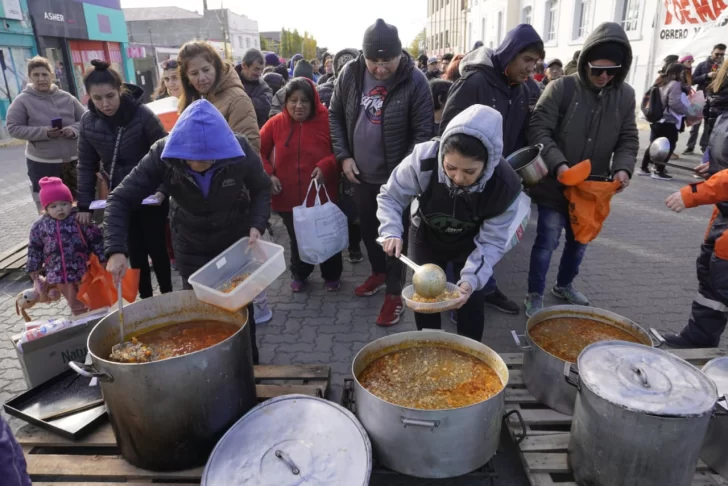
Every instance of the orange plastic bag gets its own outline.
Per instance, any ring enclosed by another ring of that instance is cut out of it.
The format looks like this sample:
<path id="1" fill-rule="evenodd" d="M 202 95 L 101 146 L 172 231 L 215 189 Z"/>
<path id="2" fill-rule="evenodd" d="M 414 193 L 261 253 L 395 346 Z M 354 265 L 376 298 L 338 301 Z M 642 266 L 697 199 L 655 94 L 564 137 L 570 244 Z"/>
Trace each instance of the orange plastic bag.
<path id="1" fill-rule="evenodd" d="M 589 177 L 592 168 L 590 160 L 587 159 L 571 167 L 558 176 L 558 181 L 567 186 L 575 186 L 585 181 Z"/>
<path id="2" fill-rule="evenodd" d="M 569 202 L 569 210 L 570 222 L 576 241 L 586 244 L 595 239 L 601 231 L 603 223 L 609 214 L 611 199 L 621 187 L 620 181 L 605 182 L 597 181 L 585 181 L 575 186 L 567 187 L 564 191 L 565 196 Z"/>
<path id="3" fill-rule="evenodd" d="M 104 307 L 110 307 L 118 303 L 118 298 L 116 286 L 114 284 L 112 275 L 104 268 L 95 254 L 91 254 L 87 266 L 87 270 L 80 285 L 77 298 L 87 306 L 89 310 L 93 310 Z M 128 269 L 122 280 L 122 296 L 126 302 L 135 302 L 138 292 L 140 269 Z"/>

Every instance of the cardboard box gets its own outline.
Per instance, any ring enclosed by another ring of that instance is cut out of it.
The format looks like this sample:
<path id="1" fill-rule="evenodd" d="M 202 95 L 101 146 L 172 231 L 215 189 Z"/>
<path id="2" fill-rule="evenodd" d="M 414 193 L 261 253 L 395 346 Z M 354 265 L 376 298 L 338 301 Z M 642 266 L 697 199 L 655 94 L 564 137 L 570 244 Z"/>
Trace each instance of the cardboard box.
<path id="1" fill-rule="evenodd" d="M 69 361 L 85 362 L 87 352 L 87 337 L 96 324 L 109 312 L 109 308 L 103 308 L 73 317 L 69 320 L 75 321 L 84 320 L 85 322 L 32 341 L 22 344 L 22 350 L 18 349 L 17 343 L 20 339 L 20 335 L 15 335 L 11 339 L 22 368 L 25 380 L 29 388 L 35 387 L 67 370 Z"/>

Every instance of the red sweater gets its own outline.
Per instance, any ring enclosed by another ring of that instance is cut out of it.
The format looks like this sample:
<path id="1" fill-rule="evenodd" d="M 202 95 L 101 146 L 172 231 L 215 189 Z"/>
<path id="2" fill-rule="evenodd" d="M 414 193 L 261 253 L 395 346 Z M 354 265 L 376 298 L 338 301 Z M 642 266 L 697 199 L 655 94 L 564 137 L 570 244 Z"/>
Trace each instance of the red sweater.
<path id="1" fill-rule="evenodd" d="M 312 119 L 302 122 L 294 122 L 284 105 L 282 112 L 269 119 L 261 130 L 261 156 L 265 171 L 270 175 L 275 175 L 281 181 L 282 191 L 279 195 L 272 196 L 272 210 L 279 212 L 291 212 L 293 207 L 301 205 L 311 180 L 311 174 L 317 166 L 324 172 L 326 189 L 333 202 L 337 201 L 338 189 L 339 168 L 332 150 L 328 113 L 327 109 L 320 101 L 317 90 L 313 88 L 314 95 L 313 106 L 316 113 Z M 313 205 L 314 191 L 312 191 L 307 204 Z M 325 197 L 322 190 L 322 202 Z"/>

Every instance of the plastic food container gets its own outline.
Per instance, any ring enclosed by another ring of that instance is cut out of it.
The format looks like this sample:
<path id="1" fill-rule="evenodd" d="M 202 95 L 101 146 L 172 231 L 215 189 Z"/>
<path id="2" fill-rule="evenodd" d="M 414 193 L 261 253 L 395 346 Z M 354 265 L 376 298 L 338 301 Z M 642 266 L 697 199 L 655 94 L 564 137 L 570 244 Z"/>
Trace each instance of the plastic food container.
<path id="1" fill-rule="evenodd" d="M 407 307 L 418 313 L 438 313 L 448 311 L 454 309 L 458 306 L 460 299 L 451 299 L 433 303 L 423 303 L 412 300 L 415 292 L 413 286 L 409 285 L 403 289 L 401 295 L 404 300 Z M 459 288 L 454 284 L 448 282 L 445 289 L 447 292 L 451 292 L 455 291 L 459 292 Z"/>
<path id="2" fill-rule="evenodd" d="M 264 241 L 260 238 L 255 246 L 247 254 L 249 238 L 245 237 L 235 243 L 196 272 L 189 277 L 189 282 L 199 300 L 232 312 L 237 311 L 251 302 L 255 296 L 264 290 L 285 271 L 286 267 L 284 256 L 284 250 L 282 246 Z M 226 293 L 221 290 L 235 277 L 244 274 L 250 275 L 232 290 Z"/>

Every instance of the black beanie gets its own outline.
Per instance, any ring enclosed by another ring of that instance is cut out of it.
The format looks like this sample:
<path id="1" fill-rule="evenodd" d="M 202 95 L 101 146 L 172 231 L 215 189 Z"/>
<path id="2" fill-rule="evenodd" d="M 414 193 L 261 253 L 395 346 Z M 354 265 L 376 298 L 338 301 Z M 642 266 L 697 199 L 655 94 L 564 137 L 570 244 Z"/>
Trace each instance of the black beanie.
<path id="1" fill-rule="evenodd" d="M 624 45 L 618 42 L 604 42 L 591 47 L 586 54 L 586 62 L 592 62 L 601 59 L 605 59 L 614 62 L 618 65 L 622 65 L 624 61 Z"/>
<path id="2" fill-rule="evenodd" d="M 296 64 L 293 71 L 293 77 L 304 77 L 313 80 L 313 67 L 308 61 L 304 60 L 299 60 Z"/>
<path id="3" fill-rule="evenodd" d="M 390 59 L 402 54 L 402 47 L 397 28 L 393 25 L 387 24 L 381 19 L 377 19 L 374 24 L 366 29 L 363 40 L 363 53 L 366 59 Z"/>
<path id="4" fill-rule="evenodd" d="M 352 48 L 347 48 L 339 51 L 335 54 L 333 61 L 334 76 L 337 77 L 345 65 L 350 61 L 354 59 L 359 55 L 359 50 Z"/>

